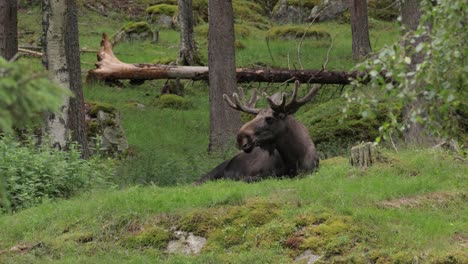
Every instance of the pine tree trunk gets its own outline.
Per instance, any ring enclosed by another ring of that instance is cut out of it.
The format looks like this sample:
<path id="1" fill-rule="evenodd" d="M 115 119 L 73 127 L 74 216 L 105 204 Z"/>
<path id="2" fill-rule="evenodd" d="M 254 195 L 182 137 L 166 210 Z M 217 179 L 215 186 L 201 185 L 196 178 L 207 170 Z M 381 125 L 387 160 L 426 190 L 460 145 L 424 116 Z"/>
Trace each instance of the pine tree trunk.
<path id="1" fill-rule="evenodd" d="M 78 37 L 77 9 L 75 0 L 42 0 L 44 40 L 43 46 L 44 52 L 43 62 L 49 72 L 50 78 L 58 84 L 70 90 L 74 95 L 74 97 L 65 96 L 61 107 L 58 112 L 49 114 L 47 118 L 46 126 L 45 130 L 51 137 L 53 145 L 62 149 L 66 149 L 68 141 L 68 134 L 71 133 L 71 139 L 79 143 L 84 158 L 88 157 L 89 155 L 85 130 L 84 105 L 81 76 L 80 57 Z"/>
<path id="2" fill-rule="evenodd" d="M 234 37 L 234 25 L 232 4 L 232 0 L 209 0 L 209 28 L 208 51 L 209 83 L 210 111 L 210 128 L 209 151 L 221 151 L 227 148 L 230 142 L 232 142 L 234 137 L 241 125 L 239 112 L 238 112 L 225 105 L 222 98 L 223 94 L 231 94 L 236 91 L 236 75 L 235 60 Z"/>
<path id="3" fill-rule="evenodd" d="M 186 65 L 191 66 L 196 65 L 200 65 L 200 61 L 199 56 L 197 52 L 196 45 L 194 39 L 194 31 L 192 7 L 192 0 L 178 0 L 178 17 L 180 28 L 180 47 L 177 62 L 178 65 Z"/>
<path id="4" fill-rule="evenodd" d="M 352 44 L 353 60 L 361 60 L 367 56 L 371 51 L 371 47 L 369 37 L 368 23 L 367 6 L 367 0 L 350 0 L 350 13 L 351 17 L 352 39 Z"/>
<path id="5" fill-rule="evenodd" d="M 0 56 L 6 58 L 4 59 L 9 60 L 15 56 L 18 51 L 18 46 L 17 23 L 17 8 L 18 8 L 16 0 L 0 0 Z"/>

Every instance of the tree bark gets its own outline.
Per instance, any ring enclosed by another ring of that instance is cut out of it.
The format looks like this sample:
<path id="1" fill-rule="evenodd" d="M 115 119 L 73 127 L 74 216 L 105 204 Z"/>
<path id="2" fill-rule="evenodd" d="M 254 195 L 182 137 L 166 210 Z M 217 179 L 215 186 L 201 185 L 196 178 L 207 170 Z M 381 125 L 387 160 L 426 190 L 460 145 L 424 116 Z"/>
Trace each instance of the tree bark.
<path id="1" fill-rule="evenodd" d="M 351 18 L 352 38 L 352 44 L 353 60 L 361 60 L 369 55 L 371 51 L 371 47 L 369 37 L 368 23 L 367 6 L 367 0 L 350 0 L 350 14 Z"/>
<path id="2" fill-rule="evenodd" d="M 427 146 L 435 143 L 434 139 L 421 123 L 410 120 L 413 113 L 419 109 L 423 103 L 423 99 L 418 91 L 421 85 L 411 81 L 411 79 L 415 77 L 408 77 L 408 82 L 411 86 L 410 89 L 414 90 L 417 95 L 415 100 L 410 104 L 405 106 L 404 113 L 403 112 L 404 117 L 409 123 L 409 128 L 404 131 L 404 137 L 407 144 L 423 146 Z M 401 6 L 401 11 L 402 23 L 404 27 L 404 34 L 407 36 L 416 31 L 419 25 L 421 16 L 420 4 L 421 0 L 403 0 Z M 411 59 L 410 70 L 415 72 L 417 65 L 421 63 L 424 58 L 424 54 L 415 51 L 416 46 L 420 43 L 428 40 L 422 37 L 415 38 L 415 41 L 410 41 L 405 36 L 403 43 L 406 52 Z M 426 113 L 419 113 L 419 115 L 423 115 Z"/>
<path id="3" fill-rule="evenodd" d="M 188 65 L 192 66 L 201 64 L 194 39 L 194 25 L 192 9 L 192 0 L 178 0 L 178 17 L 180 28 L 180 44 L 179 53 L 177 61 L 177 65 Z"/>
<path id="4" fill-rule="evenodd" d="M 231 94 L 236 91 L 236 77 L 234 37 L 234 20 L 232 4 L 232 0 L 209 0 L 208 5 L 209 20 L 208 53 L 209 81 L 210 113 L 210 122 L 209 151 L 221 151 L 227 148 L 233 140 L 235 135 L 241 124 L 239 112 L 232 109 L 223 102 L 223 94 Z"/>
<path id="5" fill-rule="evenodd" d="M 18 8 L 16 0 L 0 0 L 0 56 L 4 57 L 7 60 L 9 60 L 15 56 L 18 51 L 18 45 L 17 22 L 17 8 Z"/>
<path id="6" fill-rule="evenodd" d="M 84 102 L 82 88 L 78 34 L 77 9 L 75 0 L 42 0 L 44 41 L 43 46 L 43 60 L 44 64 L 48 70 L 50 78 L 58 84 L 68 89 L 73 93 L 73 97 L 65 96 L 60 111 L 48 114 L 45 131 L 50 134 L 53 145 L 63 149 L 67 149 L 68 139 L 68 134 L 71 133 L 71 139 L 79 143 L 83 158 L 87 158 L 89 154 L 87 143 L 84 109 Z"/>
<path id="7" fill-rule="evenodd" d="M 98 54 L 97 68 L 89 71 L 87 78 L 88 82 L 95 81 L 113 81 L 123 79 L 137 80 L 168 79 L 176 79 L 207 80 L 211 77 L 209 74 L 209 68 L 200 66 L 173 66 L 153 64 L 130 64 L 122 62 L 115 56 L 112 50 L 112 45 L 104 33 L 101 43 L 101 50 Z M 354 72 L 318 70 L 300 70 L 278 69 L 260 69 L 238 68 L 235 70 L 237 82 L 268 82 L 272 83 L 277 82 L 293 82 L 298 79 L 301 83 L 340 84 L 350 84 L 350 78 L 364 77 L 366 73 L 353 71 Z"/>

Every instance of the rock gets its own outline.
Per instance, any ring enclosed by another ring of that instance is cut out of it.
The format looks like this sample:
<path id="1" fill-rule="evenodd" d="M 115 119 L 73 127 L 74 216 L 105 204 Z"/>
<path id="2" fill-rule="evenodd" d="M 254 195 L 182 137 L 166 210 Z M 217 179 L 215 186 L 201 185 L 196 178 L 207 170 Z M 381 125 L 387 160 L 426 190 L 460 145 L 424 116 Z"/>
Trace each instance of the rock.
<path id="1" fill-rule="evenodd" d="M 349 0 L 323 0 L 320 4 L 314 7 L 305 21 L 312 21 L 315 19 L 316 22 L 323 21 L 331 20 L 336 18 L 343 13 L 349 9 Z"/>
<path id="2" fill-rule="evenodd" d="M 304 6 L 300 6 L 292 4 L 287 0 L 280 0 L 275 7 L 273 11 L 273 20 L 277 23 L 282 24 L 299 23 L 303 23 L 307 17 L 311 10 L 311 9 Z"/>
<path id="3" fill-rule="evenodd" d="M 302 262 L 308 264 L 312 264 L 319 260 L 321 256 L 316 255 L 312 254 L 313 253 L 309 250 L 307 250 L 295 259 L 295 262 Z"/>
<path id="4" fill-rule="evenodd" d="M 170 253 L 183 254 L 187 255 L 198 254 L 207 242 L 206 238 L 201 237 L 193 235 L 193 233 L 189 233 L 181 231 L 175 231 L 174 234 L 177 240 L 170 241 L 165 252 Z"/>
<path id="5" fill-rule="evenodd" d="M 109 104 L 94 102 L 87 102 L 85 105 L 86 114 L 85 118 L 87 127 L 87 135 L 90 149 L 94 152 L 105 154 L 109 156 L 116 157 L 123 155 L 127 150 L 129 146 L 122 126 L 121 125 L 120 116 L 116 109 Z"/>
<path id="6" fill-rule="evenodd" d="M 145 40 L 153 40 L 155 34 L 147 22 L 130 22 L 125 25 L 112 37 L 112 41 L 114 44 L 120 42 L 136 41 Z"/>

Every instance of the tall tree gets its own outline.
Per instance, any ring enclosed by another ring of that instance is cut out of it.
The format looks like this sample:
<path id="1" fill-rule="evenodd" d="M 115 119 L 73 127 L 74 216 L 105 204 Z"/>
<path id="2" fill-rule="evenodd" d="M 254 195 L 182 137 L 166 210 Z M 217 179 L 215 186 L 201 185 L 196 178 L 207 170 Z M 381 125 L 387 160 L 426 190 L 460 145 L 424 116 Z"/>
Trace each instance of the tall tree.
<path id="1" fill-rule="evenodd" d="M 238 112 L 225 105 L 223 101 L 223 94 L 232 94 L 236 89 L 235 51 L 234 44 L 234 26 L 232 0 L 209 0 L 209 26 L 208 49 L 209 85 L 210 109 L 210 126 L 209 151 L 221 151 L 226 148 L 233 138 L 240 126 L 240 116 Z"/>
<path id="2" fill-rule="evenodd" d="M 401 4 L 401 20 L 404 27 L 404 33 L 406 36 L 402 43 L 407 55 L 410 59 L 410 70 L 415 72 L 417 65 L 421 63 L 424 58 L 424 53 L 416 51 L 416 47 L 422 42 L 427 41 L 426 37 L 408 38 L 408 36 L 416 31 L 420 23 L 421 14 L 420 5 L 422 0 L 403 0 Z M 421 83 L 411 82 L 414 77 L 407 77 L 408 83 L 412 83 L 411 88 L 417 96 L 416 100 L 411 104 L 405 106 L 404 117 L 405 119 L 409 120 L 409 126 L 404 135 L 405 141 L 410 144 L 423 145 L 427 145 L 433 143 L 433 138 L 425 129 L 423 125 L 412 118 L 417 111 L 421 108 L 422 100 L 421 95 L 417 92 L 420 88 Z M 424 116 L 426 114 L 420 113 Z"/>
<path id="3" fill-rule="evenodd" d="M 48 70 L 51 79 L 63 87 L 68 89 L 73 93 L 73 97 L 65 97 L 62 105 L 59 111 L 48 115 L 46 126 L 46 130 L 51 136 L 53 144 L 61 148 L 66 148 L 68 132 L 71 132 L 71 139 L 79 143 L 84 158 L 89 156 L 86 133 L 84 103 L 82 86 L 78 32 L 77 8 L 75 0 L 42 0 L 43 22 L 43 43 L 44 55 L 43 60 L 44 64 Z"/>
<path id="4" fill-rule="evenodd" d="M 368 23 L 367 6 L 367 0 L 350 0 L 350 14 L 351 18 L 352 38 L 352 42 L 353 60 L 360 60 L 366 57 L 371 51 L 371 47 L 369 37 Z"/>
<path id="5" fill-rule="evenodd" d="M 0 0 L 0 56 L 4 57 L 5 59 L 9 60 L 15 56 L 18 50 L 17 20 L 17 8 L 18 8 L 16 0 Z"/>
<path id="6" fill-rule="evenodd" d="M 178 17 L 180 28 L 180 44 L 179 53 L 177 61 L 177 65 L 187 65 L 191 66 L 200 64 L 200 61 L 196 46 L 194 39 L 194 25 L 192 5 L 192 0 L 178 0 Z"/>

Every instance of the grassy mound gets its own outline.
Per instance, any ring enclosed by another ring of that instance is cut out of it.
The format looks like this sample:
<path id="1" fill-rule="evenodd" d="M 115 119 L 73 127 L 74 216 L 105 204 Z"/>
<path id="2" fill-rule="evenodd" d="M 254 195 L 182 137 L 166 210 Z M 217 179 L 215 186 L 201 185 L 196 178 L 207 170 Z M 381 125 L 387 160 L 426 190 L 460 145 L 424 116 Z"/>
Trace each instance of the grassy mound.
<path id="1" fill-rule="evenodd" d="M 268 31 L 267 36 L 272 39 L 301 39 L 305 33 L 305 38 L 313 39 L 317 40 L 324 39 L 330 39 L 331 37 L 328 31 L 319 27 L 312 27 L 308 28 L 308 26 L 302 25 L 286 25 L 282 26 L 277 26 L 273 27 Z"/>
<path id="2" fill-rule="evenodd" d="M 366 170 L 351 168 L 343 157 L 323 161 L 319 172 L 301 179 L 283 180 L 267 180 L 256 184 L 222 181 L 196 187 L 185 185 L 167 188 L 155 187 L 138 187 L 87 194 L 67 201 L 44 204 L 10 216 L 0 216 L 0 263 L 53 263 L 76 262 L 101 263 L 129 262 L 138 263 L 152 261 L 167 263 L 289 263 L 306 251 L 321 257 L 318 263 L 412 263 L 416 258 L 421 263 L 466 263 L 468 257 L 464 249 L 467 233 L 466 183 L 468 167 L 438 151 L 401 151 L 398 156 L 385 152 L 386 161 Z M 192 232 L 208 239 L 207 243 L 199 255 L 191 256 L 164 254 L 165 246 L 173 238 L 173 229 Z M 422 202 L 408 206 L 404 204 L 398 208 L 383 205 L 401 200 L 414 201 L 436 199 L 438 203 Z"/>
<path id="3" fill-rule="evenodd" d="M 126 32 L 127 33 L 137 33 L 139 34 L 145 32 L 152 32 L 151 28 L 148 23 L 143 21 L 144 22 L 130 22 L 124 25 L 121 29 L 121 30 Z"/>
<path id="4" fill-rule="evenodd" d="M 361 116 L 359 106 L 355 105 L 348 109 L 346 118 L 344 118 L 343 107 L 346 103 L 340 98 L 318 104 L 309 106 L 309 110 L 306 110 L 297 117 L 309 130 L 311 136 L 318 149 L 324 157 L 331 157 L 346 154 L 350 146 L 362 141 L 374 141 L 379 134 L 379 128 L 385 119 L 385 106 L 383 103 L 380 107 L 382 110 L 380 114 L 374 118 L 364 118 Z"/>
<path id="5" fill-rule="evenodd" d="M 157 108 L 163 109 L 166 108 L 178 110 L 186 110 L 191 109 L 194 107 L 192 103 L 187 99 L 183 97 L 173 94 L 164 94 L 160 96 L 160 98 L 155 101 L 154 104 Z"/>

